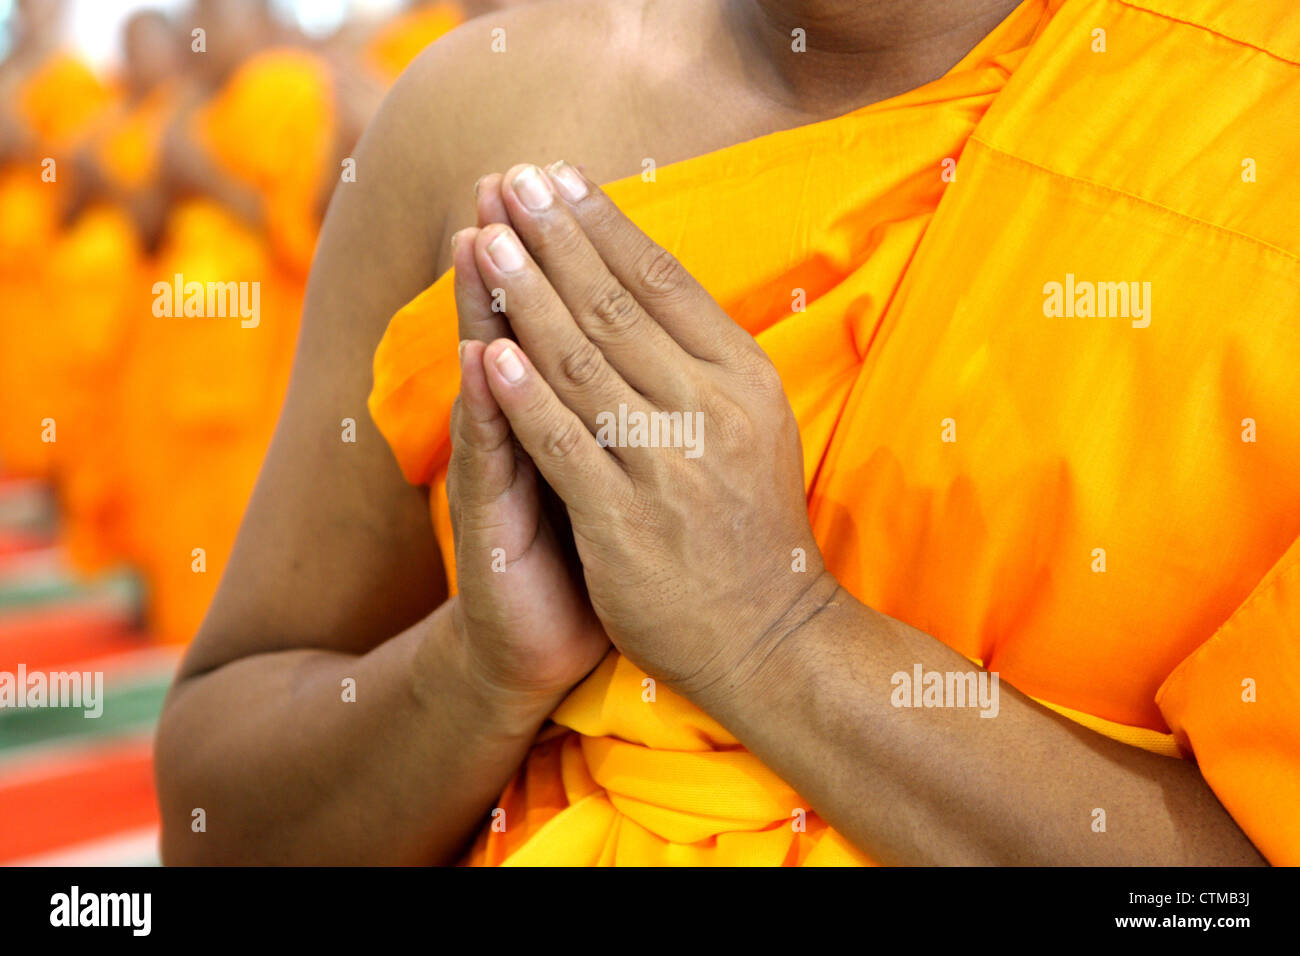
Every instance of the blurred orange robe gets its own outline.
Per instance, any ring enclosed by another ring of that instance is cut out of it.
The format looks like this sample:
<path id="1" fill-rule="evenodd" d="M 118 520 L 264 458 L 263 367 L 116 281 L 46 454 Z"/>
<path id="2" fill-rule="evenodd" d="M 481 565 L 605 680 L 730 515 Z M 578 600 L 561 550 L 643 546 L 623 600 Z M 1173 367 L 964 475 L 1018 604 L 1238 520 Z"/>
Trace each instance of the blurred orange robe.
<path id="1" fill-rule="evenodd" d="M 256 229 L 213 201 L 198 198 L 181 203 L 171 214 L 151 277 L 137 289 L 139 322 L 124 369 L 121 409 L 123 480 L 127 491 L 126 545 L 150 582 L 150 627 L 166 641 L 191 639 L 216 588 L 276 420 L 290 370 L 306 277 L 319 225 L 319 203 L 335 140 L 332 89 L 327 69 L 313 54 L 293 49 L 276 49 L 251 57 L 195 116 L 194 139 L 224 172 L 257 192 L 263 202 L 264 226 Z M 243 327 L 241 317 L 185 317 L 178 302 L 175 316 L 155 316 L 153 283 L 171 284 L 179 273 L 185 282 L 258 283 L 260 306 L 255 327 Z"/>
<path id="2" fill-rule="evenodd" d="M 829 567 L 859 600 L 925 631 L 1088 728 L 1153 752 L 1190 758 L 1253 843 L 1274 863 L 1300 864 L 1300 252 L 1293 160 L 1299 151 L 1300 73 L 1300 11 L 1288 0 L 1250 4 L 1149 0 L 1029 0 L 941 80 L 834 120 L 761 138 L 609 186 L 610 195 L 652 236 L 667 246 L 763 346 L 779 368 L 802 432 L 810 518 Z M 798 833 L 791 813 L 809 805 L 708 716 L 663 688 L 647 703 L 637 668 L 613 653 L 565 700 L 501 800 L 505 829 L 486 829 L 468 859 L 475 864 L 805 864 L 867 861 L 812 813 Z M 410 481 L 433 484 L 433 521 L 448 569 L 454 567 L 445 491 L 449 411 L 457 388 L 456 317 L 447 275 L 395 316 L 376 356 L 371 411 Z M 1150 281 L 1149 324 L 1139 317 L 1049 316 L 1050 282 Z M 1097 28 L 1109 36 L 1106 53 L 1091 50 Z M 800 289 L 807 309 L 791 314 Z"/>
<path id="3" fill-rule="evenodd" d="M 175 89 L 166 84 L 105 119 L 92 138 L 91 152 L 115 199 L 101 199 L 81 214 L 51 251 L 49 293 L 52 323 L 46 334 L 63 344 L 53 374 L 59 391 L 62 429 L 56 455 L 61 507 L 62 540 L 76 566 L 92 571 L 122 559 L 125 553 L 121 527 L 125 495 L 119 423 L 121 409 L 116 404 L 130 334 L 143 326 L 142 288 L 149 288 L 153 267 L 128 209 L 115 200 L 129 202 L 132 194 L 158 181 L 161 140 L 176 102 Z"/>
<path id="4" fill-rule="evenodd" d="M 28 77 L 17 90 L 16 113 L 34 138 L 34 153 L 0 171 L 0 298 L 5 306 L 0 321 L 0 394 L 3 398 L 3 412 L 0 416 L 0 469 L 13 474 L 49 477 L 60 436 L 58 376 L 54 368 L 70 344 L 61 336 L 52 334 L 48 299 L 51 258 L 62 228 L 60 221 L 76 180 L 71 155 L 114 102 L 115 93 L 75 56 L 57 53 Z M 47 419 L 53 419 L 53 442 L 43 441 Z M 48 167 L 54 173 L 52 182 L 42 178 Z"/>
<path id="5" fill-rule="evenodd" d="M 423 4 L 399 14 L 378 30 L 366 45 L 365 60 L 385 80 L 391 84 L 423 49 L 462 23 L 464 18 L 458 7 L 451 3 L 436 2 Z"/>

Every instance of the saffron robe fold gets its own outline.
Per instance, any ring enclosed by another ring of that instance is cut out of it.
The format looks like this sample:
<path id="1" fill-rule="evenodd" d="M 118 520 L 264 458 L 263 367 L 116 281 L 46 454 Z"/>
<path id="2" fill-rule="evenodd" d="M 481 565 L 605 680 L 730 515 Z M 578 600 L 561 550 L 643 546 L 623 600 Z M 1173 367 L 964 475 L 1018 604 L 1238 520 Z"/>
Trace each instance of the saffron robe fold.
<path id="1" fill-rule="evenodd" d="M 1292 161 L 1300 152 L 1300 93 L 1300 10 L 1289 0 L 1236 4 L 1220 0 L 1028 0 L 945 76 L 921 88 L 830 121 L 766 136 L 606 187 L 636 223 L 678 257 L 775 361 L 802 431 L 809 516 L 829 568 L 856 598 L 929 634 L 1092 730 L 1158 753 L 1196 759 L 1208 783 L 1254 844 L 1274 863 L 1300 864 L 1300 255 Z M 566 698 L 500 801 L 504 826 L 486 827 L 467 859 L 474 864 L 806 864 L 867 862 L 717 722 L 661 686 L 650 702 L 637 669 L 614 653 Z M 371 412 L 410 482 L 430 484 L 433 524 L 454 586 L 454 566 L 445 490 L 449 412 L 458 387 L 456 313 L 448 274 L 394 316 L 375 357 Z M 1133 314 L 1049 315 L 1047 288 L 1069 276 L 1092 283 L 1150 283 L 1146 325 Z"/>

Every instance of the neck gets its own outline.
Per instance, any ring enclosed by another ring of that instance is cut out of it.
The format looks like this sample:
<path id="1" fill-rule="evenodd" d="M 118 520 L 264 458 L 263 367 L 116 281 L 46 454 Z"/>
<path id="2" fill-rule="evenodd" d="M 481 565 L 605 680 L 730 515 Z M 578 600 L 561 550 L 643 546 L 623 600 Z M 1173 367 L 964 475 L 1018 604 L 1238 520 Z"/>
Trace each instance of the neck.
<path id="1" fill-rule="evenodd" d="M 814 115 L 832 116 L 851 108 L 911 90 L 940 76 L 960 60 L 1019 4 L 1020 0 L 728 0 L 727 16 L 735 27 L 741 54 L 758 65 L 758 78 L 768 96 L 786 108 Z M 793 49 L 795 29 L 803 29 L 804 52 Z"/>

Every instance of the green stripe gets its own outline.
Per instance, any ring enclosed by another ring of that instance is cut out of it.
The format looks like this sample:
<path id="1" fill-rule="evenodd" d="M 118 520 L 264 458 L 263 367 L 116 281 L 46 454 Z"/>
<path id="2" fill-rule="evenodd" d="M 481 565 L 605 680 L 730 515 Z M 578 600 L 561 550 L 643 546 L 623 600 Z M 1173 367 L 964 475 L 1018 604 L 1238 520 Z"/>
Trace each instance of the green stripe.
<path id="1" fill-rule="evenodd" d="M 145 730 L 155 724 L 171 681 L 169 672 L 165 674 L 154 673 L 130 682 L 105 681 L 103 711 L 99 718 L 87 718 L 81 708 L 0 708 L 0 754 L 20 748 L 70 739 L 116 735 L 124 732 Z"/>
<path id="2" fill-rule="evenodd" d="M 112 598 L 130 607 L 138 607 L 142 596 L 141 583 L 134 573 L 124 571 L 113 573 L 92 581 L 84 581 L 59 573 L 5 581 L 0 579 L 0 613 L 80 600 Z"/>

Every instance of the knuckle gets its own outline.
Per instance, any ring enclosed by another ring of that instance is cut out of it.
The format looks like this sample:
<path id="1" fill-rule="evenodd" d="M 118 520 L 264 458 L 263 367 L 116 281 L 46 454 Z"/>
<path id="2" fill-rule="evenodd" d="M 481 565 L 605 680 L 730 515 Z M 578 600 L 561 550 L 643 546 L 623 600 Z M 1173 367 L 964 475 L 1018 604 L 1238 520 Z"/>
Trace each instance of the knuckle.
<path id="1" fill-rule="evenodd" d="M 771 366 L 771 360 L 767 354 L 749 334 L 741 331 L 741 334 L 727 336 L 719 344 L 718 350 L 719 354 L 718 363 L 731 372 L 739 376 L 745 383 L 758 382 L 760 377 L 758 366 Z"/>
<path id="2" fill-rule="evenodd" d="M 528 423 L 528 430 L 533 433 L 542 429 L 549 420 L 552 413 L 552 396 L 544 389 L 534 389 L 533 394 L 528 398 L 522 412 L 522 420 Z"/>
<path id="3" fill-rule="evenodd" d="M 494 452 L 502 446 L 510 437 L 510 430 L 508 422 L 502 415 L 498 414 L 487 419 L 475 421 L 472 430 L 474 434 L 474 443 L 479 450 L 486 453 Z"/>
<path id="4" fill-rule="evenodd" d="M 684 274 L 684 270 L 676 258 L 664 248 L 651 242 L 639 255 L 636 270 L 646 291 L 657 296 L 670 296 L 680 291 Z"/>
<path id="5" fill-rule="evenodd" d="M 458 397 L 453 405 L 450 434 L 452 441 L 452 456 L 462 458 L 482 452 L 489 453 L 496 450 L 510 437 L 509 422 L 498 412 L 485 418 L 477 417 L 466 408 Z"/>
<path id="6" fill-rule="evenodd" d="M 583 215 L 584 219 L 583 225 L 586 230 L 592 233 L 609 235 L 618 229 L 621 214 L 613 204 L 600 193 L 601 201 L 586 204 Z"/>
<path id="7" fill-rule="evenodd" d="M 577 448 L 582 437 L 578 423 L 572 419 L 568 418 L 554 423 L 547 429 L 544 441 L 544 452 L 551 460 L 560 461 L 569 458 Z"/>
<path id="8" fill-rule="evenodd" d="M 558 217 L 556 222 L 546 224 L 541 237 L 541 246 L 549 252 L 552 257 L 567 257 L 579 255 L 587 241 L 585 235 L 577 223 L 564 217 Z"/>
<path id="9" fill-rule="evenodd" d="M 605 331 L 615 334 L 626 332 L 634 325 L 637 319 L 638 305 L 630 293 L 619 284 L 599 289 L 592 298 L 591 313 L 599 322 Z"/>
<path id="10" fill-rule="evenodd" d="M 722 443 L 732 445 L 745 445 L 753 438 L 753 427 L 748 413 L 737 402 L 715 395 L 708 404 L 707 420 L 713 431 Z"/>
<path id="11" fill-rule="evenodd" d="M 753 390 L 766 395 L 784 391 L 782 380 L 775 366 L 766 354 L 759 350 L 757 354 L 750 355 L 743 362 L 740 373 L 744 385 Z"/>
<path id="12" fill-rule="evenodd" d="M 596 379 L 602 370 L 603 362 L 603 355 L 594 344 L 587 340 L 583 339 L 572 347 L 564 356 L 560 363 L 560 373 L 570 385 L 580 388 L 588 385 Z"/>

